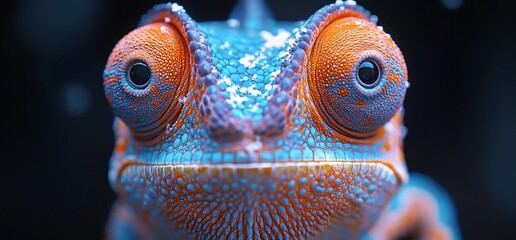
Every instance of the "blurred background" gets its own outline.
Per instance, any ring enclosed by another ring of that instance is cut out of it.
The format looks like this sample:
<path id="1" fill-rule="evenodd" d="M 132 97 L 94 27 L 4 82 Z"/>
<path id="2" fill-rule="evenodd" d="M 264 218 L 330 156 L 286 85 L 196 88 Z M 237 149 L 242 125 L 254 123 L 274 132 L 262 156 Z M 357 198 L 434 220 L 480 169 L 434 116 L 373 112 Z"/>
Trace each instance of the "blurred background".
<path id="1" fill-rule="evenodd" d="M 103 93 L 102 72 L 108 56 L 117 41 L 136 26 L 140 16 L 159 1 L 51 0 L 21 0 L 2 3 L 2 30 L 1 45 L 3 81 L 8 84 L 2 93 L 3 125 L 0 177 L 1 233 L 5 239 L 49 238 L 54 239 L 102 239 L 107 216 L 116 197 L 107 180 L 108 162 L 114 144 L 112 128 L 113 115 Z M 406 124 L 409 130 L 405 142 L 406 159 L 410 170 L 425 173 L 440 183 L 449 193 L 456 204 L 459 222 L 464 239 L 507 239 L 516 237 L 516 76 L 516 22 L 511 1 L 432 0 L 424 1 L 401 0 L 385 1 L 359 0 L 360 4 L 379 17 L 379 24 L 391 35 L 402 50 L 407 61 L 411 85 L 406 96 Z M 268 2 L 278 20 L 304 20 L 321 7 L 334 1 L 311 1 L 284 0 Z M 226 20 L 235 1 L 178 1 L 196 21 Z"/>

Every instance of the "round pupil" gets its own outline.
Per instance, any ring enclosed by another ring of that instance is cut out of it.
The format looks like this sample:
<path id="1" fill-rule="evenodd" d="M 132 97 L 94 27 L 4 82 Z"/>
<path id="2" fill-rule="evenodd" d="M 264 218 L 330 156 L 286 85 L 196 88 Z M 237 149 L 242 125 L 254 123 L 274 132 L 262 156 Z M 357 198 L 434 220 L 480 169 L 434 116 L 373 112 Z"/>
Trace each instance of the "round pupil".
<path id="1" fill-rule="evenodd" d="M 129 78 L 132 83 L 137 87 L 140 88 L 145 88 L 148 83 L 149 83 L 151 74 L 150 70 L 146 64 L 142 62 L 138 62 L 134 64 L 130 67 L 129 74 Z"/>
<path id="2" fill-rule="evenodd" d="M 359 83 L 363 86 L 369 88 L 374 87 L 375 83 L 377 83 L 377 82 L 379 78 L 379 69 L 376 63 L 370 60 L 367 60 L 363 62 L 358 66 L 358 75 Z"/>

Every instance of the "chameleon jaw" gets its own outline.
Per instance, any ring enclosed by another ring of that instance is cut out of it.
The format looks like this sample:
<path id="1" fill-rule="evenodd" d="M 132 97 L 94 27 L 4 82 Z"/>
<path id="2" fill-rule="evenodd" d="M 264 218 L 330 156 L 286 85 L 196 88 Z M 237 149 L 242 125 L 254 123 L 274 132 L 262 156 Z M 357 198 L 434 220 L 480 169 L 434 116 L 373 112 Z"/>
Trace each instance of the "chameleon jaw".
<path id="1" fill-rule="evenodd" d="M 226 234 L 254 234 L 258 231 L 265 235 L 274 235 L 281 234 L 290 237 L 300 237 L 295 234 L 310 236 L 326 237 L 320 234 L 337 231 L 351 237 L 356 236 L 363 230 L 368 228 L 402 183 L 392 168 L 380 162 L 306 162 L 221 164 L 159 165 L 141 164 L 133 161 L 124 165 L 118 177 L 118 193 L 132 204 L 138 211 L 158 217 L 150 219 L 148 224 L 163 232 L 185 229 L 196 237 L 207 238 L 220 236 L 219 230 Z"/>

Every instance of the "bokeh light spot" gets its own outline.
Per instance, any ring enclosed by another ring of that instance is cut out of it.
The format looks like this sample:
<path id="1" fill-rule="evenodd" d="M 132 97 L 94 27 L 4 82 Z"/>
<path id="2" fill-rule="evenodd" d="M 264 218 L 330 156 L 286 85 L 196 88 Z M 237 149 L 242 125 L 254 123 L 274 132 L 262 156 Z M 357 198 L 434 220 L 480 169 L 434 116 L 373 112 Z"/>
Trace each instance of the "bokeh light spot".
<path id="1" fill-rule="evenodd" d="M 463 0 L 441 0 L 441 2 L 447 9 L 454 10 L 459 9 L 463 4 Z"/>
<path id="2" fill-rule="evenodd" d="M 88 89 L 84 85 L 77 83 L 73 83 L 64 87 L 62 92 L 63 106 L 67 113 L 73 116 L 78 116 L 86 114 L 90 108 L 91 104 L 91 95 Z"/>

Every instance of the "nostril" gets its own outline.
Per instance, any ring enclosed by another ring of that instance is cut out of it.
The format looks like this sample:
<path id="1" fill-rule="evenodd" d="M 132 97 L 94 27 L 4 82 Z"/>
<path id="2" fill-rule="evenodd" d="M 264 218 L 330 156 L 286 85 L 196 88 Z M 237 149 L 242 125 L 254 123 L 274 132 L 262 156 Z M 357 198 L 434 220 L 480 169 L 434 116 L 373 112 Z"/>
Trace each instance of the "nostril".
<path id="1" fill-rule="evenodd" d="M 229 114 L 222 119 L 220 119 L 214 115 L 208 119 L 206 123 L 209 135 L 212 139 L 220 143 L 229 143 L 239 141 L 243 138 L 244 134 L 249 126 L 246 126 L 242 120 Z"/>
<path id="2" fill-rule="evenodd" d="M 269 137 L 273 137 L 281 134 L 285 132 L 286 122 L 286 117 L 284 113 L 280 111 L 271 111 L 267 114 L 265 114 L 261 120 L 253 123 L 253 130 L 254 134 L 259 136 L 268 138 Z M 274 112 L 275 114 L 270 113 Z"/>

